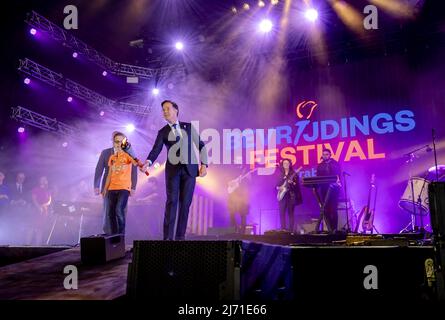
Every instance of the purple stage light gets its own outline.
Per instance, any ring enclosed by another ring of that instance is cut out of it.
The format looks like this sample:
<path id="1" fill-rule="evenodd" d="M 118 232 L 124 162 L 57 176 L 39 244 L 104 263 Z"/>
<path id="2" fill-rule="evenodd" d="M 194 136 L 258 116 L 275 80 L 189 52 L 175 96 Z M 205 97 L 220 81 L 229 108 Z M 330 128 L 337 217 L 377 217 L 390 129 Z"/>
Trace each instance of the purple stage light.
<path id="1" fill-rule="evenodd" d="M 77 58 L 78 57 L 78 53 L 77 52 L 73 52 L 72 56 L 73 58 Z"/>
<path id="2" fill-rule="evenodd" d="M 62 147 L 66 148 L 68 146 L 68 142 L 63 142 L 62 145 Z"/>
<path id="3" fill-rule="evenodd" d="M 175 47 L 178 51 L 179 51 L 183 50 L 184 46 L 185 45 L 181 42 L 176 42 Z"/>
<path id="4" fill-rule="evenodd" d="M 30 34 L 34 36 L 35 34 L 36 36 L 37 30 L 35 28 L 31 28 L 29 32 L 30 32 Z"/>
<path id="5" fill-rule="evenodd" d="M 152 91 L 153 96 L 154 95 L 158 95 L 159 93 L 159 89 L 157 88 L 153 88 Z"/>
<path id="6" fill-rule="evenodd" d="M 25 132 L 25 128 L 24 127 L 20 127 L 16 130 L 19 131 L 17 132 L 21 134 Z"/>
<path id="7" fill-rule="evenodd" d="M 25 84 L 28 85 L 30 84 L 31 80 L 29 78 L 25 78 L 24 81 Z"/>
<path id="8" fill-rule="evenodd" d="M 107 71 L 103 71 L 102 74 L 104 77 L 107 76 L 108 72 L 107 74 Z"/>
<path id="9" fill-rule="evenodd" d="M 130 133 L 134 131 L 135 129 L 135 128 L 134 124 L 127 124 L 126 127 L 126 131 Z"/>
<path id="10" fill-rule="evenodd" d="M 312 8 L 305 10 L 305 14 L 304 14 L 306 19 L 312 22 L 315 22 L 318 18 L 318 11 L 313 8 Z"/>
<path id="11" fill-rule="evenodd" d="M 272 30 L 273 24 L 271 20 L 267 19 L 263 19 L 260 23 L 259 26 L 259 28 L 261 32 L 266 33 L 270 32 Z"/>
<path id="12" fill-rule="evenodd" d="M 72 102 L 73 100 L 73 99 L 70 95 L 67 99 L 68 102 Z"/>
<path id="13" fill-rule="evenodd" d="M 99 114 L 100 116 L 104 116 L 105 114 L 104 110 L 103 112 L 102 110 Z"/>

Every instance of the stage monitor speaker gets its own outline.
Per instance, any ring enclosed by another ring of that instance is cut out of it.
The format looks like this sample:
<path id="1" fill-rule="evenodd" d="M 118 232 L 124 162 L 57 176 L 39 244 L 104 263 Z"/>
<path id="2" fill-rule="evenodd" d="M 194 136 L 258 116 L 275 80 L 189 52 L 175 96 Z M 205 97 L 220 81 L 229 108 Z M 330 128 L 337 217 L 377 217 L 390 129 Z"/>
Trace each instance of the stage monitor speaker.
<path id="1" fill-rule="evenodd" d="M 156 300 L 165 299 L 179 300 L 181 299 L 201 301 L 239 300 L 240 285 L 241 241 L 134 241 L 132 262 L 128 265 L 127 296 L 132 299 L 152 299 Z"/>
<path id="2" fill-rule="evenodd" d="M 81 238 L 80 244 L 81 254 L 81 259 L 82 263 L 90 265 L 99 264 L 103 264 L 110 261 L 121 258 L 125 257 L 125 240 L 123 234 L 118 234 L 114 235 L 94 235 L 89 237 Z"/>

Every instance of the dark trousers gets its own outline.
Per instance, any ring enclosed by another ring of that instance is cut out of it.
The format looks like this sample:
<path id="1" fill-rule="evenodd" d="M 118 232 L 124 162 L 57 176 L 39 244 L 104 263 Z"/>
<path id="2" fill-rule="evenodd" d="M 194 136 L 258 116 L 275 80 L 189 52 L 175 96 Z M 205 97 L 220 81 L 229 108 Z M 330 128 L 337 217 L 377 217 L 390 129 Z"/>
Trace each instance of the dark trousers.
<path id="1" fill-rule="evenodd" d="M 281 225 L 281 229 L 286 230 L 293 232 L 294 230 L 294 224 L 295 220 L 294 216 L 294 212 L 296 204 L 295 205 L 295 200 L 290 197 L 287 193 L 284 198 L 280 201 L 279 200 L 280 221 Z M 286 212 L 288 217 L 289 225 L 287 228 L 286 224 Z"/>
<path id="2" fill-rule="evenodd" d="M 246 214 L 240 213 L 240 225 L 238 226 L 235 215 L 236 215 L 236 213 L 235 211 L 231 211 L 229 212 L 230 216 L 230 225 L 235 228 L 236 232 L 243 234 L 245 234 L 246 226 Z"/>
<path id="3" fill-rule="evenodd" d="M 338 206 L 339 188 L 334 185 L 329 186 L 324 186 L 319 189 L 321 201 L 325 201 L 329 188 L 331 189 L 327 200 L 325 205 L 324 212 L 325 219 L 327 224 L 328 224 L 328 228 L 331 232 L 335 232 L 337 230 L 338 218 Z"/>
<path id="4" fill-rule="evenodd" d="M 184 240 L 186 231 L 190 205 L 192 204 L 194 190 L 196 182 L 196 177 L 192 177 L 188 172 L 185 166 L 181 164 L 181 168 L 174 174 L 166 177 L 166 185 L 167 199 L 165 209 L 164 225 L 163 236 L 164 240 Z M 176 217 L 177 221 L 176 236 L 175 235 L 175 227 Z M 179 210 L 179 216 L 176 215 Z"/>
<path id="5" fill-rule="evenodd" d="M 106 193 L 104 201 L 105 212 L 104 223 L 104 230 L 105 234 L 125 234 L 126 213 L 127 209 L 128 200 L 130 192 L 127 190 L 111 190 Z"/>

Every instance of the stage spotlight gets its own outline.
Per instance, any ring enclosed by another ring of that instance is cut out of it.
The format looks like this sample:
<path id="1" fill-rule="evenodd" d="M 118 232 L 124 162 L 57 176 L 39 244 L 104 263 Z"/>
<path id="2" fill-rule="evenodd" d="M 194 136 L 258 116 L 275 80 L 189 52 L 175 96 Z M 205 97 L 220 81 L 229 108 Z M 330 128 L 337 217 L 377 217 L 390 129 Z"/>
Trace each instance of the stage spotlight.
<path id="1" fill-rule="evenodd" d="M 315 22 L 318 18 L 318 11 L 312 8 L 305 10 L 305 14 L 304 14 L 306 19 L 312 22 Z"/>
<path id="2" fill-rule="evenodd" d="M 135 129 L 135 128 L 134 124 L 127 124 L 126 127 L 126 131 L 130 133 L 134 131 Z"/>
<path id="3" fill-rule="evenodd" d="M 264 33 L 267 33 L 271 31 L 273 26 L 272 21 L 268 19 L 264 19 L 260 22 L 259 27 L 260 31 Z"/>
<path id="4" fill-rule="evenodd" d="M 258 1 L 258 6 L 260 7 L 264 7 L 265 6 L 265 2 L 261 0 Z"/>
<path id="5" fill-rule="evenodd" d="M 184 46 L 182 42 L 176 42 L 175 44 L 175 48 L 180 51 L 183 50 Z"/>
<path id="6" fill-rule="evenodd" d="M 153 88 L 152 90 L 152 94 L 156 96 L 157 95 L 159 94 L 159 89 L 157 88 Z"/>
<path id="7" fill-rule="evenodd" d="M 29 32 L 30 32 L 31 35 L 36 35 L 37 31 L 35 28 L 31 28 Z"/>
<path id="8" fill-rule="evenodd" d="M 245 10 L 249 10 L 250 9 L 250 5 L 248 3 L 244 3 L 243 5 L 243 9 Z"/>
<path id="9" fill-rule="evenodd" d="M 68 146 L 68 142 L 63 142 L 62 145 L 62 147 L 66 148 Z"/>
<path id="10" fill-rule="evenodd" d="M 102 110 L 99 114 L 101 117 L 105 115 L 105 112 L 103 111 Z"/>
<path id="11" fill-rule="evenodd" d="M 232 13 L 236 14 L 237 12 L 237 8 L 236 7 L 232 7 L 231 9 Z"/>
<path id="12" fill-rule="evenodd" d="M 103 71 L 102 74 L 104 77 L 107 76 L 108 72 L 107 74 L 107 71 Z"/>
<path id="13" fill-rule="evenodd" d="M 24 127 L 20 127 L 16 130 L 19 131 L 17 132 L 21 134 L 25 132 L 25 128 Z"/>
<path id="14" fill-rule="evenodd" d="M 25 84 L 28 85 L 30 84 L 31 80 L 29 78 L 25 78 L 24 81 Z"/>
<path id="15" fill-rule="evenodd" d="M 73 100 L 73 99 L 70 95 L 67 99 L 67 102 L 72 102 Z"/>
<path id="16" fill-rule="evenodd" d="M 72 56 L 73 58 L 77 58 L 78 57 L 78 53 L 77 52 L 73 52 Z"/>
<path id="17" fill-rule="evenodd" d="M 279 2 L 279 0 L 271 0 L 271 4 L 273 5 L 277 5 Z"/>

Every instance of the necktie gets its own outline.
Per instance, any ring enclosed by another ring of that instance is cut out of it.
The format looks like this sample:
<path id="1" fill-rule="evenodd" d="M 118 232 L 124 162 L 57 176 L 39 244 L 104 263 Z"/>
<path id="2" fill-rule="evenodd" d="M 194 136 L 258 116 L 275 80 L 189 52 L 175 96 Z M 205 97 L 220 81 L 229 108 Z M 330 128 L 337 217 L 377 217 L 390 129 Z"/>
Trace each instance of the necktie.
<path id="1" fill-rule="evenodd" d="M 177 125 L 176 123 L 171 126 L 174 128 L 174 133 L 176 138 L 176 142 L 178 142 L 180 139 L 180 135 L 178 130 L 177 129 Z"/>
<path id="2" fill-rule="evenodd" d="M 174 130 L 174 132 L 176 139 L 177 144 L 180 140 L 180 136 L 179 133 L 177 129 L 177 125 L 176 123 L 172 125 L 172 126 Z M 176 156 L 179 157 L 180 157 L 180 146 L 176 152 Z"/>

